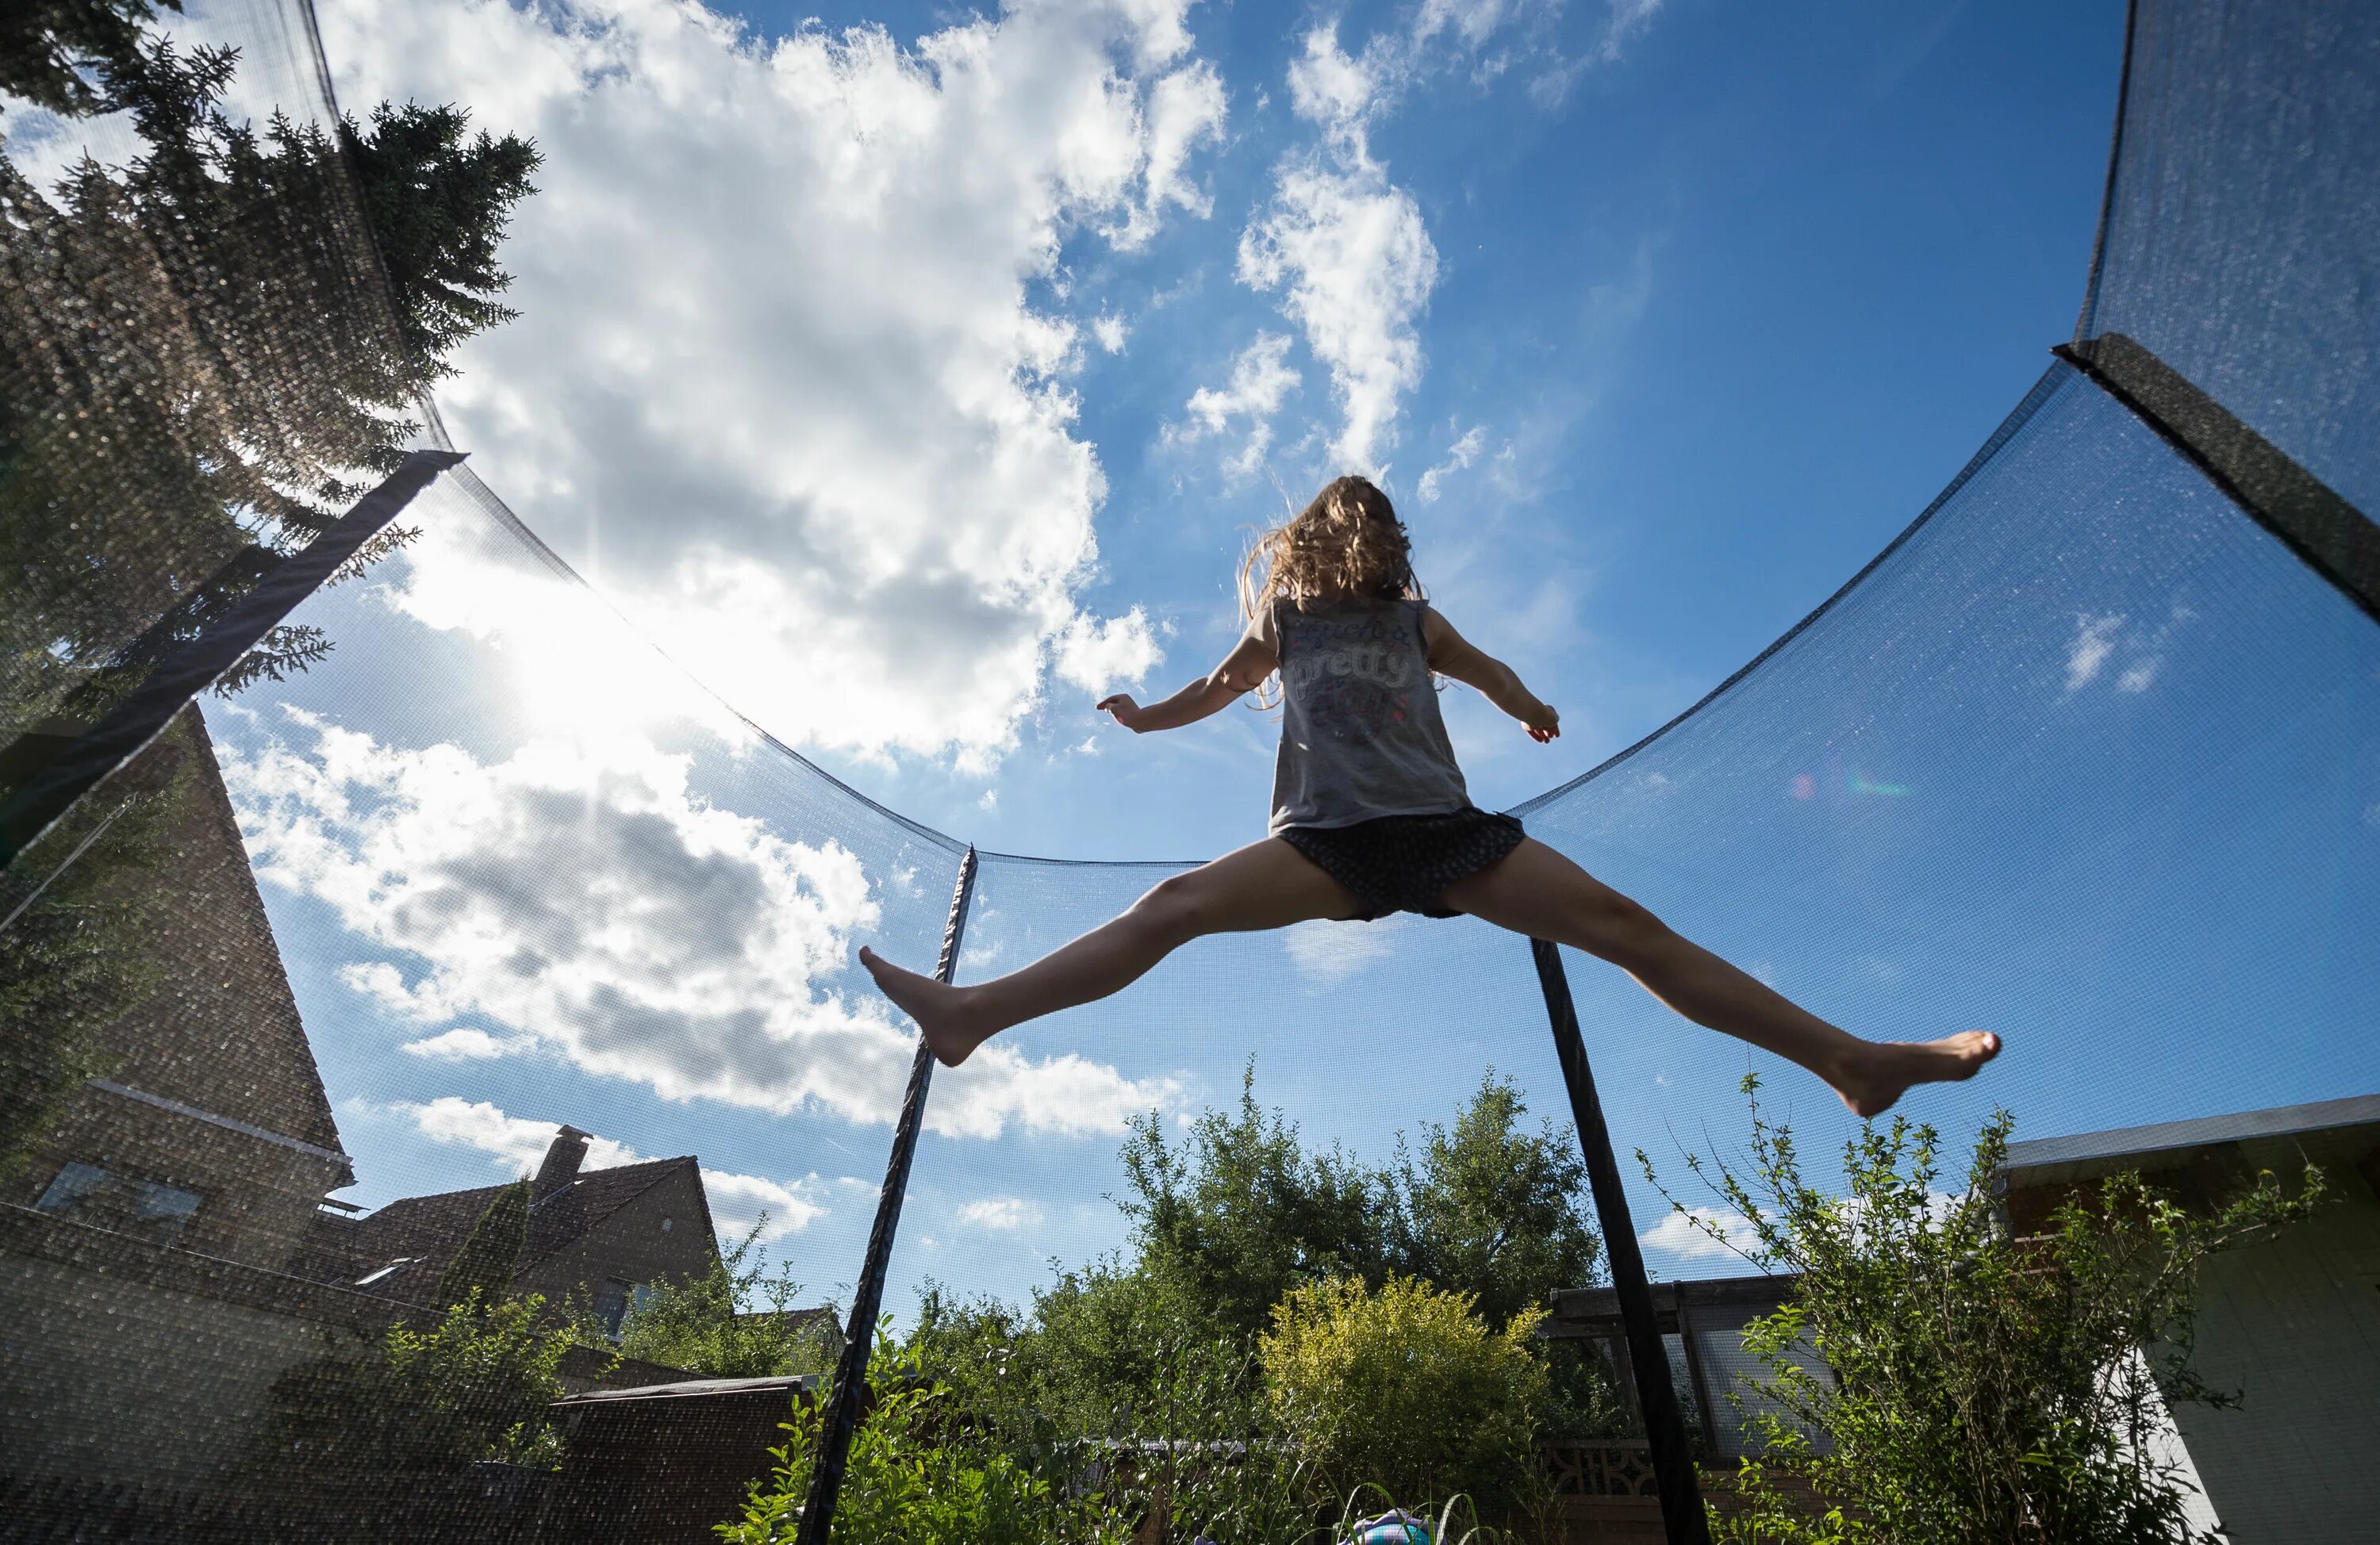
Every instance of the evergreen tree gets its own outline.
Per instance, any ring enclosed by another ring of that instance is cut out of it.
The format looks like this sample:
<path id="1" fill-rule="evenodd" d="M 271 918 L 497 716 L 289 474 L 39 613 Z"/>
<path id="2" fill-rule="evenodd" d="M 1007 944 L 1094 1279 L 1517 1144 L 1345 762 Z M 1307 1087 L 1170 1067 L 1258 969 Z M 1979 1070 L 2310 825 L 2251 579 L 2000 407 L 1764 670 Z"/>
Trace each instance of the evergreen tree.
<path id="1" fill-rule="evenodd" d="M 461 340 L 512 315 L 492 297 L 506 283 L 493 254 L 538 158 L 527 140 L 467 136 L 459 109 L 382 105 L 365 127 L 295 122 L 234 123 L 220 108 L 238 62 L 225 49 L 181 50 L 152 37 L 107 66 L 108 104 L 128 113 L 144 151 L 124 167 L 83 161 L 53 189 L 37 189 L 0 152 L 0 655 L 17 722 L 55 714 L 85 723 L 289 550 L 301 546 L 403 456 L 419 401 Z M 306 629 L 279 629 L 225 685 L 303 669 L 330 643 Z M 399 529 L 359 555 L 358 569 L 404 542 Z"/>
<path id="2" fill-rule="evenodd" d="M 525 1179 L 501 1189 L 443 1272 L 437 1287 L 436 1307 L 443 1309 L 474 1303 L 484 1310 L 506 1298 L 526 1247 L 530 1197 L 529 1183 Z"/>
<path id="3" fill-rule="evenodd" d="M 146 23 L 155 17 L 158 5 L 179 13 L 182 0 L 13 0 L 0 14 L 0 90 L 60 115 L 80 115 L 103 111 L 111 104 L 110 81 L 138 54 Z"/>

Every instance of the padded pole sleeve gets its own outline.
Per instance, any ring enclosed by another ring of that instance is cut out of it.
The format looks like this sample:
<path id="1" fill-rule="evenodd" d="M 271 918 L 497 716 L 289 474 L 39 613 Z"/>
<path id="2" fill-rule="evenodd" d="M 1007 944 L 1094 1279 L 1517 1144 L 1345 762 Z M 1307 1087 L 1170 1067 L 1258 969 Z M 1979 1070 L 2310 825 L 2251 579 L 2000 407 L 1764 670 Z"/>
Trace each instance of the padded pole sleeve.
<path id="1" fill-rule="evenodd" d="M 1621 1317 L 1669 1545 L 1708 1545 L 1707 1525 L 1690 1442 L 1671 1381 L 1670 1365 L 1616 1160 L 1584 1045 L 1575 1009 L 1557 946 L 1546 940 L 1532 939 L 1532 948 L 1586 1167 Z"/>
<path id="2" fill-rule="evenodd" d="M 921 1036 L 915 1056 L 858 1285 L 846 1323 L 846 1341 L 834 1375 L 809 1488 L 795 1536 L 796 1545 L 828 1545 L 849 1451 L 866 1397 L 868 1373 L 883 1287 L 934 1065 L 934 1057 Z M 953 977 L 977 875 L 978 854 L 971 845 L 963 857 L 936 968 L 936 980 L 948 984 Z"/>
<path id="3" fill-rule="evenodd" d="M 465 460 L 462 453 L 419 450 L 410 453 L 393 473 L 300 550 L 273 567 L 235 608 L 152 670 L 138 688 L 26 780 L 0 807 L 0 868 L 15 860 L 88 791 L 146 747 L 184 706 L 216 681 L 378 534 L 436 477 Z"/>
<path id="4" fill-rule="evenodd" d="M 2380 529 L 2370 517 L 2143 345 L 2122 333 L 2111 332 L 2053 350 L 2143 420 L 2197 466 L 2241 509 L 2375 621 L 2380 621 Z"/>

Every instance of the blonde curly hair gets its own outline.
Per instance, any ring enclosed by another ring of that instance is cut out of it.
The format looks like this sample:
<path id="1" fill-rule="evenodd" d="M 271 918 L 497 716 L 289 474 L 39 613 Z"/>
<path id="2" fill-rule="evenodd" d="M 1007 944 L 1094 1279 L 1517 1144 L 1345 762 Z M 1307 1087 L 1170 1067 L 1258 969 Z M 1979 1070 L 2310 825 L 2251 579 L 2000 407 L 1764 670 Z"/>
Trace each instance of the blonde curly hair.
<path id="1" fill-rule="evenodd" d="M 1423 592 L 1411 566 L 1409 537 L 1388 496 L 1366 477 L 1346 475 L 1326 485 L 1305 510 L 1282 525 L 1257 537 L 1245 554 L 1237 580 L 1243 616 L 1252 621 L 1277 600 L 1304 601 L 1346 597 L 1423 598 Z M 1269 706 L 1275 696 L 1269 682 L 1257 693 L 1257 706 Z"/>

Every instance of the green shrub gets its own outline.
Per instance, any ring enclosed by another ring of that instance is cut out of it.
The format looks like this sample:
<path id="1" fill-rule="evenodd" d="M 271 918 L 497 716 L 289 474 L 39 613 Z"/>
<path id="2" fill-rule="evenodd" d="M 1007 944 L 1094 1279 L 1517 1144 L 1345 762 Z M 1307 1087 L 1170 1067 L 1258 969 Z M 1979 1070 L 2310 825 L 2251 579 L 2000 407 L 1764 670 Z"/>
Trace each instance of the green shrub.
<path id="1" fill-rule="evenodd" d="M 841 1350 L 840 1339 L 823 1325 L 796 1322 L 789 1313 L 803 1290 L 782 1261 L 772 1274 L 759 1238 L 768 1221 L 765 1213 L 740 1240 L 715 1256 L 706 1273 L 661 1284 L 625 1314 L 618 1339 L 619 1354 L 715 1378 L 765 1377 L 825 1371 L 832 1367 Z"/>
<path id="2" fill-rule="evenodd" d="M 1128 1534 L 1120 1520 L 1104 1515 L 1096 1498 L 1074 1498 L 974 1424 L 947 1388 L 907 1373 L 889 1340 L 880 1339 L 870 1370 L 871 1406 L 853 1440 L 833 1519 L 836 1538 L 884 1545 L 1122 1545 Z M 768 1479 L 755 1487 L 738 1516 L 716 1527 L 728 1545 L 783 1545 L 794 1539 L 820 1442 L 825 1402 L 797 1405 Z"/>
<path id="3" fill-rule="evenodd" d="M 552 1467 L 559 1462 L 559 1440 L 544 1423 L 545 1407 L 564 1394 L 557 1369 L 572 1337 L 547 1321 L 540 1297 L 484 1302 L 476 1291 L 422 1331 L 401 1322 L 358 1352 L 323 1357 L 293 1366 L 275 1381 L 251 1463 L 257 1483 L 285 1498 L 291 1516 L 310 1521 L 330 1540 L 377 1539 L 382 1520 L 416 1492 L 461 1477 L 477 1462 L 490 1460 Z"/>
<path id="4" fill-rule="evenodd" d="M 1392 1276 L 1376 1292 L 1349 1278 L 1293 1290 L 1278 1307 L 1261 1351 L 1269 1398 L 1283 1439 L 1336 1496 L 1368 1482 L 1411 1508 L 1466 1493 L 1489 1522 L 1504 1522 L 1526 1515 L 1541 1501 L 1545 1477 L 1536 1446 L 1535 1416 L 1546 1399 L 1548 1373 L 1534 1335 L 1544 1311 L 1520 1310 L 1498 1332 L 1478 1317 L 1470 1296 L 1445 1292 L 1417 1279 Z"/>
<path id="5" fill-rule="evenodd" d="M 1764 1121 L 1754 1102 L 1751 1180 L 1719 1165 L 1706 1174 L 1747 1224 L 1723 1239 L 1763 1269 L 1800 1273 L 1793 1299 L 1746 1331 L 1745 1346 L 1773 1371 L 1752 1389 L 1770 1407 L 1754 1418 L 1768 1446 L 1738 1478 L 1755 1508 L 1718 1527 L 1719 1539 L 1799 1545 L 1990 1545 L 2035 1540 L 2088 1545 L 2196 1545 L 2184 1518 L 2185 1480 L 2152 1436 L 2176 1401 L 2228 1404 L 2233 1397 L 2207 1388 L 2190 1369 L 2197 1273 L 2207 1258 L 2304 1215 L 2323 1194 L 2320 1172 L 2309 1166 L 2295 1195 L 2264 1173 L 2224 1205 L 2191 1210 L 2129 1173 L 2107 1177 L 2060 1204 L 2034 1237 L 2010 1237 L 1995 1194 L 2013 1120 L 2002 1111 L 1980 1132 L 1959 1194 L 1943 1190 L 1939 1134 L 1901 1118 L 1866 1129 L 1844 1149 L 1845 1195 L 1817 1189 L 1803 1177 L 1790 1130 Z M 1833 1374 L 1794 1360 L 1811 1349 Z"/>

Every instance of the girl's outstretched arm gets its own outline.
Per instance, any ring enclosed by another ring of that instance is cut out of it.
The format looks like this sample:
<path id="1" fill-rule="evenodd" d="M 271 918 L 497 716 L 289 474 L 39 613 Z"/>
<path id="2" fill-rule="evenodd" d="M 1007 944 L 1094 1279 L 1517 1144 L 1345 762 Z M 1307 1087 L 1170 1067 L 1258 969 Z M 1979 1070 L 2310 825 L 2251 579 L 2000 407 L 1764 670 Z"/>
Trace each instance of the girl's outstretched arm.
<path id="1" fill-rule="evenodd" d="M 1269 636 L 1269 620 L 1259 620 L 1213 673 L 1153 704 L 1142 707 L 1128 694 L 1114 694 L 1099 702 L 1097 709 L 1112 713 L 1121 725 L 1137 733 L 1179 728 L 1213 715 L 1264 681 L 1277 664 L 1277 653 Z"/>
<path id="2" fill-rule="evenodd" d="M 1428 652 L 1428 663 L 1433 670 L 1479 690 L 1498 707 L 1524 724 L 1531 737 L 1543 744 L 1559 736 L 1559 713 L 1530 692 L 1509 666 L 1473 646 L 1433 608 L 1423 612 L 1425 639 Z"/>

